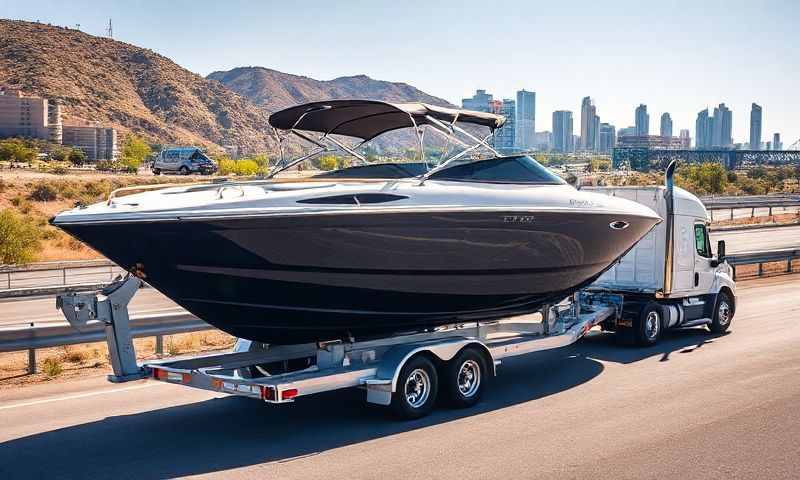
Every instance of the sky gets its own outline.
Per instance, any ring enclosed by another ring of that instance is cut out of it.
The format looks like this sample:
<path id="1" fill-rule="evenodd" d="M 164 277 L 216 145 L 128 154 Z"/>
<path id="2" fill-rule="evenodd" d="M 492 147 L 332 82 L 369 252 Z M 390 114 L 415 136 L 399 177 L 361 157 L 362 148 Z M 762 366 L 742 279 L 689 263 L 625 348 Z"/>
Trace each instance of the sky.
<path id="1" fill-rule="evenodd" d="M 688 127 L 693 138 L 696 112 L 723 102 L 733 111 L 734 142 L 748 142 L 750 106 L 754 101 L 763 107 L 762 141 L 771 140 L 773 132 L 779 132 L 786 147 L 800 138 L 800 13 L 795 0 L 753 1 L 726 0 L 660 1 L 481 1 L 301 1 L 114 1 L 70 1 L 67 9 L 62 1 L 0 0 L 0 17 L 79 27 L 85 32 L 103 36 L 110 17 L 113 23 L 114 38 L 156 51 L 200 75 L 241 66 L 261 66 L 323 80 L 362 73 L 376 79 L 404 82 L 456 104 L 480 87 L 500 98 L 513 98 L 519 88 L 537 92 L 536 131 L 550 130 L 553 110 L 572 110 L 578 131 L 581 97 L 592 96 L 602 122 L 610 122 L 618 128 L 634 125 L 634 110 L 641 102 L 648 106 L 651 134 L 658 134 L 660 116 L 665 111 L 671 114 L 675 134 Z"/>

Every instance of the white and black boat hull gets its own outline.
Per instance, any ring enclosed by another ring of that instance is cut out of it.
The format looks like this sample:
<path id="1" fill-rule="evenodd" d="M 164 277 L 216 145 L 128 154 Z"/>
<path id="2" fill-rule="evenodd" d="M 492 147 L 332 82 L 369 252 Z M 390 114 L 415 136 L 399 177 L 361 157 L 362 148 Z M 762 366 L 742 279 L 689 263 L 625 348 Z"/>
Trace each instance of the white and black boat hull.
<path id="1" fill-rule="evenodd" d="M 418 211 L 365 213 L 341 212 L 307 215 L 253 215 L 238 217 L 163 219 L 156 221 L 78 222 L 58 225 L 125 268 L 144 276 L 148 283 L 208 323 L 235 336 L 273 344 L 286 344 L 386 334 L 398 331 L 428 328 L 461 320 L 486 320 L 534 312 L 547 302 L 557 301 L 594 280 L 638 241 L 659 221 L 657 217 L 627 213 L 499 210 L 480 209 L 464 210 Z"/>

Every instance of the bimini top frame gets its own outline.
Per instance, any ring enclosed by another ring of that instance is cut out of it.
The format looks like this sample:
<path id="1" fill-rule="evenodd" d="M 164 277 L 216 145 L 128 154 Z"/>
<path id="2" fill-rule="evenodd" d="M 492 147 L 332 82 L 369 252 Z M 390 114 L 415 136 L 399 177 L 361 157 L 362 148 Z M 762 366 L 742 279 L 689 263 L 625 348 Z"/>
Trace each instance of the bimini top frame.
<path id="1" fill-rule="evenodd" d="M 505 117 L 489 113 L 455 109 L 419 103 L 391 103 L 367 100 L 331 100 L 300 105 L 271 114 L 269 120 L 278 140 L 281 158 L 269 173 L 269 177 L 320 154 L 340 150 L 366 163 L 366 159 L 357 151 L 363 144 L 384 133 L 403 128 L 413 128 L 417 137 L 420 161 L 425 161 L 423 140 L 425 131 L 422 127 L 427 125 L 429 130 L 447 138 L 446 153 L 451 142 L 461 145 L 464 150 L 443 160 L 422 177 L 422 182 L 431 174 L 442 169 L 453 161 L 482 146 L 496 155 L 500 155 L 487 141 L 505 122 Z M 315 146 L 314 150 L 293 159 L 286 159 L 284 155 L 284 142 L 289 135 L 293 135 Z M 490 133 L 483 138 L 479 138 L 457 125 L 457 122 L 487 127 Z M 362 141 L 354 146 L 349 146 L 334 135 L 354 137 Z M 460 134 L 475 143 L 470 146 L 455 135 Z"/>

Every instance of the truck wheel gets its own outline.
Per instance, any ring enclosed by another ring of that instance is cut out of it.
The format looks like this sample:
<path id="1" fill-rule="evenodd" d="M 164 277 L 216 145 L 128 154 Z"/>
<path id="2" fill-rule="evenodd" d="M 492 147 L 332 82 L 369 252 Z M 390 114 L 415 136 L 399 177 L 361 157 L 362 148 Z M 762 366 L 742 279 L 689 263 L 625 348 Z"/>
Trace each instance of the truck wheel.
<path id="1" fill-rule="evenodd" d="M 729 327 L 735 312 L 735 308 L 734 303 L 728 294 L 723 291 L 718 294 L 713 315 L 712 322 L 708 327 L 712 333 L 724 333 Z"/>
<path id="2" fill-rule="evenodd" d="M 182 175 L 189 175 L 190 171 L 189 170 L 186 166 L 181 166 L 179 169 L 179 173 Z"/>
<path id="3" fill-rule="evenodd" d="M 391 407 L 397 416 L 404 419 L 417 419 L 429 414 L 435 404 L 438 388 L 438 376 L 435 366 L 429 359 L 422 355 L 418 355 L 408 360 L 401 370 L 396 387 L 396 391 L 392 395 Z"/>
<path id="4" fill-rule="evenodd" d="M 444 370 L 444 386 L 449 404 L 456 408 L 465 408 L 473 406 L 480 400 L 489 377 L 485 358 L 477 349 L 467 347 L 447 363 Z"/>
<path id="5" fill-rule="evenodd" d="M 650 346 L 656 344 L 660 338 L 664 323 L 664 310 L 660 304 L 652 302 L 644 307 L 641 312 L 638 321 L 634 323 L 636 339 L 636 343 L 641 346 Z"/>

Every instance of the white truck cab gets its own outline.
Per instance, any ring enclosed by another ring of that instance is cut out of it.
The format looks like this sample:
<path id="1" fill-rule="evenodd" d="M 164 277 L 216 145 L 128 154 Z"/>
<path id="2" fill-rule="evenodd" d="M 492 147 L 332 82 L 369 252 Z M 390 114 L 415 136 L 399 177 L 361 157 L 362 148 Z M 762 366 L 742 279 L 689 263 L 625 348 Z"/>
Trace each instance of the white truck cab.
<path id="1" fill-rule="evenodd" d="M 687 191 L 671 185 L 672 172 L 668 171 L 666 186 L 626 187 L 590 187 L 585 189 L 595 192 L 620 197 L 643 204 L 657 212 L 664 220 L 635 245 L 620 261 L 611 267 L 589 287 L 587 291 L 620 293 L 624 296 L 623 317 L 613 325 L 604 325 L 606 329 L 619 331 L 630 330 L 638 343 L 648 345 L 656 342 L 664 329 L 707 325 L 712 332 L 721 333 L 729 328 L 735 309 L 735 286 L 730 267 L 725 261 L 725 241 L 718 242 L 716 257 L 711 247 L 708 230 L 710 223 L 708 213 L 699 198 Z"/>

